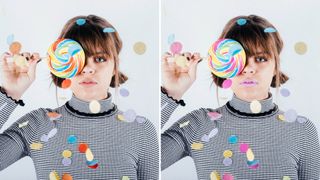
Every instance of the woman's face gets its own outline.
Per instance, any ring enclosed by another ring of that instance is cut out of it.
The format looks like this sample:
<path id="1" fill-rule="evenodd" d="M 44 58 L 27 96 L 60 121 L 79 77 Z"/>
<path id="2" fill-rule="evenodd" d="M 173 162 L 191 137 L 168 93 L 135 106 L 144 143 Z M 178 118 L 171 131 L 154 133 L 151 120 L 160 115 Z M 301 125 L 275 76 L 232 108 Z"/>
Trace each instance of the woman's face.
<path id="1" fill-rule="evenodd" d="M 110 85 L 112 77 L 114 74 L 114 61 L 110 59 L 110 60 L 105 58 L 104 54 L 98 53 L 86 59 L 86 64 L 81 73 L 72 78 L 71 79 L 71 89 L 74 95 L 78 98 L 85 101 L 89 102 L 93 100 L 99 100 L 107 98 L 108 89 Z"/>
<path id="2" fill-rule="evenodd" d="M 247 58 L 247 63 L 244 69 L 241 74 L 232 78 L 232 84 L 231 88 L 237 97 L 248 102 L 255 100 L 262 100 L 268 98 L 268 94 L 272 79 L 275 74 L 275 60 L 272 58 L 267 58 L 268 56 L 262 52 L 259 52 L 255 55 Z"/>

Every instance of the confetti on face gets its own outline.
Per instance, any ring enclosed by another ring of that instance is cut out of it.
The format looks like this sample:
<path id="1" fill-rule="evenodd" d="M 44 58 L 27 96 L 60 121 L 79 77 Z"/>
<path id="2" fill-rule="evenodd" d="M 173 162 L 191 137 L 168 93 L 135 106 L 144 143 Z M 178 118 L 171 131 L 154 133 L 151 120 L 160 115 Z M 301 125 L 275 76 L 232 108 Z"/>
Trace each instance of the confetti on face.
<path id="1" fill-rule="evenodd" d="M 119 121 L 124 121 L 125 119 L 125 117 L 123 115 L 119 114 L 118 113 L 117 118 Z"/>
<path id="2" fill-rule="evenodd" d="M 146 50 L 146 46 L 145 43 L 141 42 L 138 42 L 134 44 L 133 48 L 135 53 L 139 55 L 140 55 L 144 54 Z"/>
<path id="3" fill-rule="evenodd" d="M 298 116 L 296 111 L 294 109 L 290 109 L 288 110 L 284 113 L 285 119 L 287 122 L 292 122 L 296 121 L 297 117 Z"/>
<path id="4" fill-rule="evenodd" d="M 45 134 L 41 136 L 40 140 L 43 142 L 48 142 L 49 138 L 46 134 Z"/>
<path id="5" fill-rule="evenodd" d="M 216 120 L 222 117 L 222 115 L 220 113 L 216 112 L 208 112 L 207 114 L 210 118 L 212 121 Z"/>
<path id="6" fill-rule="evenodd" d="M 94 100 L 90 102 L 89 107 L 90 111 L 93 113 L 99 113 L 101 108 L 101 107 L 100 103 L 96 100 Z"/>
<path id="7" fill-rule="evenodd" d="M 297 120 L 299 123 L 304 123 L 308 120 L 306 118 L 302 117 L 298 117 Z"/>
<path id="8" fill-rule="evenodd" d="M 134 110 L 130 109 L 126 111 L 123 113 L 123 114 L 127 122 L 134 122 L 136 117 L 136 114 Z"/>
<path id="9" fill-rule="evenodd" d="M 180 42 L 173 42 L 170 47 L 170 52 L 171 50 L 172 54 L 179 54 L 181 51 L 183 46 L 182 45 Z"/>
<path id="10" fill-rule="evenodd" d="M 34 143 L 30 144 L 30 149 L 34 150 L 38 150 L 42 149 L 43 145 L 40 143 Z"/>
<path id="11" fill-rule="evenodd" d="M 70 158 L 72 156 L 72 152 L 69 150 L 65 150 L 62 152 L 62 156 L 65 158 Z"/>
<path id="12" fill-rule="evenodd" d="M 282 180 L 290 180 L 292 179 L 288 176 L 283 176 Z"/>
<path id="13" fill-rule="evenodd" d="M 29 121 L 27 121 L 25 122 L 21 123 L 17 126 L 20 128 L 27 126 Z"/>
<path id="14" fill-rule="evenodd" d="M 185 56 L 176 56 L 174 59 L 175 62 L 177 66 L 182 67 L 180 68 L 185 68 L 187 65 L 188 60 L 187 59 Z"/>
<path id="15" fill-rule="evenodd" d="M 122 176 L 122 180 L 129 180 L 131 179 L 127 176 Z"/>
<path id="16" fill-rule="evenodd" d="M 265 28 L 264 31 L 266 33 L 272 33 L 276 32 L 276 29 L 275 29 L 271 27 L 267 27 L 269 28 Z"/>
<path id="17" fill-rule="evenodd" d="M 15 54 L 19 54 L 21 50 L 22 45 L 18 42 L 16 41 L 17 42 L 12 42 L 10 45 L 9 50 L 11 53 L 15 55 Z"/>
<path id="18" fill-rule="evenodd" d="M 14 39 L 14 34 L 11 34 L 7 36 L 7 43 L 9 46 L 13 43 Z"/>
<path id="19" fill-rule="evenodd" d="M 241 26 L 246 24 L 247 20 L 242 18 L 241 18 L 237 20 L 237 24 Z"/>
<path id="20" fill-rule="evenodd" d="M 82 18 L 80 18 L 76 20 L 77 25 L 81 26 L 85 24 L 86 22 L 86 20 Z"/>
<path id="21" fill-rule="evenodd" d="M 188 125 L 190 121 L 185 121 L 187 122 L 184 122 L 180 124 L 179 125 L 180 128 L 182 128 Z"/>
<path id="22" fill-rule="evenodd" d="M 232 80 L 230 79 L 225 79 L 223 82 L 222 87 L 225 89 L 227 89 L 231 87 L 232 85 Z"/>
<path id="23" fill-rule="evenodd" d="M 129 91 L 125 88 L 121 88 L 120 91 L 119 91 L 121 96 L 124 97 L 128 97 L 129 95 Z"/>
<path id="24" fill-rule="evenodd" d="M 254 155 L 251 149 L 252 148 L 248 148 L 247 153 L 246 151 L 247 160 L 249 161 L 253 161 L 254 159 Z"/>
<path id="25" fill-rule="evenodd" d="M 195 150 L 199 150 L 203 149 L 203 144 L 201 143 L 192 143 L 191 148 L 191 149 Z"/>
<path id="26" fill-rule="evenodd" d="M 64 175 L 63 173 L 62 180 L 73 180 L 73 177 L 69 174 L 65 173 Z"/>
<path id="27" fill-rule="evenodd" d="M 282 114 L 278 114 L 277 117 L 278 120 L 283 121 L 285 120 L 285 116 Z"/>
<path id="28" fill-rule="evenodd" d="M 288 97 L 290 95 L 290 91 L 288 89 L 284 88 L 283 87 L 280 91 L 280 94 L 284 97 Z"/>
<path id="29" fill-rule="evenodd" d="M 210 176 L 210 180 L 220 180 L 220 176 L 218 172 L 216 171 L 212 171 L 214 172 L 211 172 Z"/>
<path id="30" fill-rule="evenodd" d="M 209 136 L 205 134 L 205 135 L 202 136 L 201 141 L 205 142 L 209 142 L 210 140 Z"/>
<path id="31" fill-rule="evenodd" d="M 106 33 L 111 33 L 115 32 L 115 29 L 111 27 L 107 27 L 103 29 L 103 32 Z"/>
<path id="32" fill-rule="evenodd" d="M 224 158 L 223 163 L 225 166 L 229 166 L 232 165 L 232 159 L 230 158 Z"/>
<path id="33" fill-rule="evenodd" d="M 172 44 L 174 42 L 175 38 L 175 34 L 170 34 L 168 37 L 168 42 L 167 40 L 168 44 Z"/>
<path id="34" fill-rule="evenodd" d="M 85 153 L 87 161 L 91 161 L 95 158 L 94 157 L 91 150 L 88 148 L 87 149 Z"/>
<path id="35" fill-rule="evenodd" d="M 296 53 L 300 55 L 302 55 L 306 53 L 307 51 L 307 44 L 303 42 L 297 42 L 294 47 Z"/>
<path id="36" fill-rule="evenodd" d="M 80 153 L 85 153 L 88 148 L 88 145 L 85 143 L 80 143 L 78 147 Z"/>
<path id="37" fill-rule="evenodd" d="M 236 144 L 238 141 L 238 137 L 235 135 L 231 135 L 230 137 L 229 135 L 228 142 L 231 144 Z"/>
<path id="38" fill-rule="evenodd" d="M 15 64 L 16 65 L 22 68 L 23 67 L 28 65 L 26 58 L 22 56 L 18 55 L 14 55 L 13 58 L 13 60 Z"/>
<path id="39" fill-rule="evenodd" d="M 71 80 L 69 79 L 64 79 L 61 84 L 61 87 L 64 89 L 66 89 L 70 87 L 71 85 Z"/>
<path id="40" fill-rule="evenodd" d="M 223 156 L 226 158 L 228 158 L 232 157 L 233 154 L 231 150 L 226 150 L 223 152 Z"/>
<path id="41" fill-rule="evenodd" d="M 261 112 L 261 105 L 259 101 L 255 100 L 253 100 L 250 104 L 250 108 L 252 112 L 253 113 L 257 113 Z"/>
<path id="42" fill-rule="evenodd" d="M 223 178 L 221 179 L 226 180 L 234 180 L 234 178 L 231 174 L 225 173 L 223 174 Z"/>
<path id="43" fill-rule="evenodd" d="M 71 135 L 67 138 L 67 142 L 70 144 L 75 144 L 77 141 L 77 137 L 75 135 Z"/>
<path id="44" fill-rule="evenodd" d="M 145 122 L 147 120 L 145 118 L 137 116 L 136 119 L 137 122 L 140 123 L 140 124 Z"/>
<path id="45" fill-rule="evenodd" d="M 213 138 L 218 132 L 218 128 L 213 128 L 215 129 L 211 130 L 208 136 L 210 137 L 208 138 Z"/>
<path id="46" fill-rule="evenodd" d="M 51 173 L 50 171 L 49 178 L 51 180 L 60 180 L 60 178 L 57 172 L 56 171 L 52 171 Z"/>
<path id="47" fill-rule="evenodd" d="M 49 134 L 48 132 L 48 137 L 49 139 L 55 136 L 57 132 L 57 128 L 52 128 L 54 129 L 50 130 Z"/>
<path id="48" fill-rule="evenodd" d="M 249 145 L 245 143 L 240 143 L 240 144 L 239 148 L 241 153 L 246 153 L 249 148 Z"/>
<path id="49" fill-rule="evenodd" d="M 70 166 L 72 164 L 72 160 L 69 158 L 63 158 L 62 163 L 64 166 Z"/>

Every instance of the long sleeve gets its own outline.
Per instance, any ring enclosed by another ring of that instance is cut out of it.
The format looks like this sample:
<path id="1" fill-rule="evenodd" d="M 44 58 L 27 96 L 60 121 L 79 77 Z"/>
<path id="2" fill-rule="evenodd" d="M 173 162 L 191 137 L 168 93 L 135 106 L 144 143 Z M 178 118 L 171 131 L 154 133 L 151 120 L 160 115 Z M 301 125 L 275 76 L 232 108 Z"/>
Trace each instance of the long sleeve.
<path id="1" fill-rule="evenodd" d="M 165 94 L 162 91 L 161 96 L 161 129 L 164 125 L 169 119 L 172 114 L 178 106 L 179 104 L 171 98 L 170 98 Z"/>
<path id="2" fill-rule="evenodd" d="M 137 175 L 139 180 L 158 180 L 159 178 L 159 147 L 157 133 L 154 127 L 150 121 L 146 120 L 144 124 L 144 128 L 143 135 L 144 138 L 142 142 L 142 146 L 140 151 L 141 155 L 139 158 L 139 164 L 138 171 Z"/>
<path id="3" fill-rule="evenodd" d="M 305 133 L 302 139 L 302 145 L 300 150 L 301 150 L 302 157 L 301 157 L 299 165 L 298 177 L 302 180 L 307 179 L 319 179 L 320 175 L 320 153 L 319 155 L 320 150 L 319 141 L 317 131 L 314 125 L 310 120 L 306 121 L 304 125 L 305 129 Z"/>

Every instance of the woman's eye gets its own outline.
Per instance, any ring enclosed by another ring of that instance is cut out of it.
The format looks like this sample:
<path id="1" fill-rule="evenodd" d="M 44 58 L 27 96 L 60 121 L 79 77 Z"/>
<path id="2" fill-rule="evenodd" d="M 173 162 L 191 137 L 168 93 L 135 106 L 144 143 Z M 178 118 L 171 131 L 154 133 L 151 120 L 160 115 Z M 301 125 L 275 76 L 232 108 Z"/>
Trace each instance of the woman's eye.
<path id="1" fill-rule="evenodd" d="M 268 61 L 267 58 L 263 57 L 257 57 L 256 60 L 258 62 L 264 62 Z"/>
<path id="2" fill-rule="evenodd" d="M 95 62 L 99 63 L 107 61 L 102 57 L 96 57 L 95 60 Z"/>

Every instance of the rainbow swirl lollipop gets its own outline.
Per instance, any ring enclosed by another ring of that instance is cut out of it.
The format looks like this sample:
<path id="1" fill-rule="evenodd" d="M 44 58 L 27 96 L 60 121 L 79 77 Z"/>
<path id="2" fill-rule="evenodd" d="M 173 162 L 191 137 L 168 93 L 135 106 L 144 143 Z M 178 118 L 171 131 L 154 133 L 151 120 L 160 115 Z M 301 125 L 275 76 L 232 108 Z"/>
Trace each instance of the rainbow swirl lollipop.
<path id="1" fill-rule="evenodd" d="M 214 74 L 219 77 L 224 78 L 231 78 L 237 75 L 242 71 L 245 66 L 246 62 L 246 55 L 244 50 L 240 43 L 234 40 L 230 39 L 221 39 L 217 41 L 210 47 L 210 48 L 208 52 L 209 55 L 208 62 L 209 67 Z"/>
<path id="2" fill-rule="evenodd" d="M 75 76 L 76 74 L 80 73 L 84 66 L 85 62 L 85 55 L 84 51 L 79 43 L 73 40 L 69 39 L 59 39 L 56 41 L 49 47 L 48 52 L 48 56 L 47 61 L 50 71 L 55 75 L 61 78 L 71 78 Z"/>

